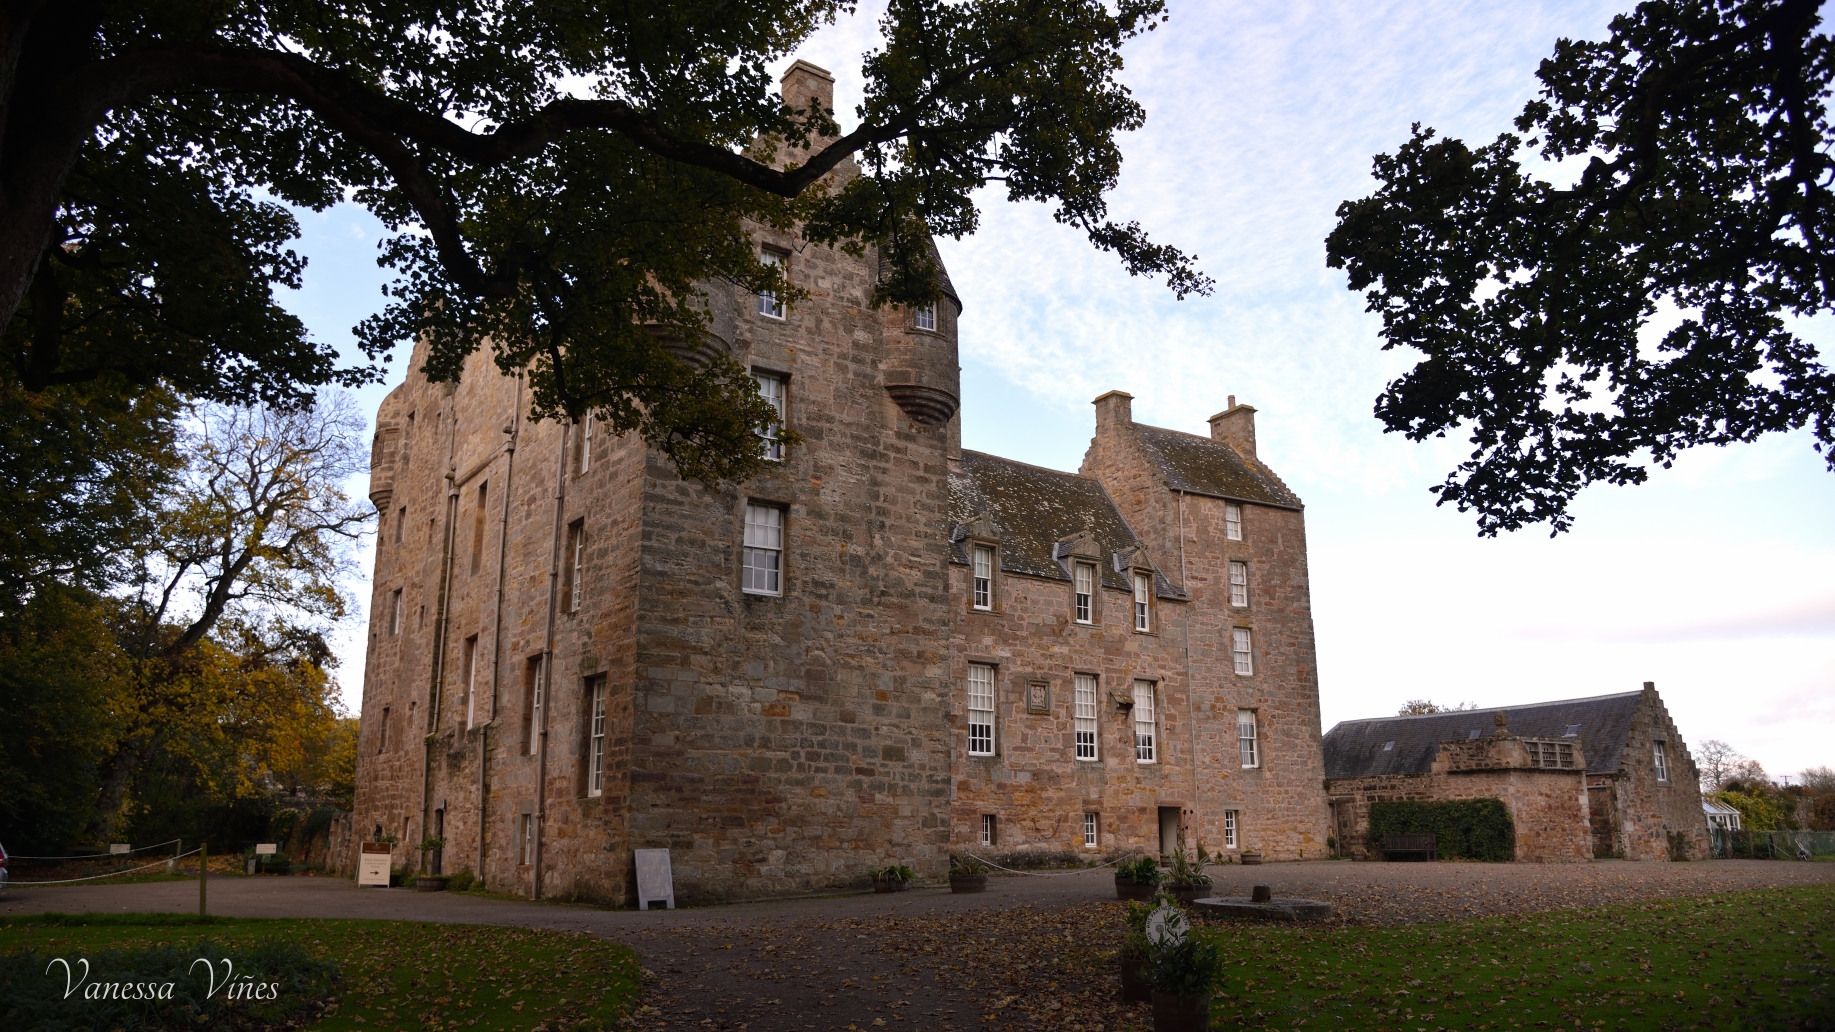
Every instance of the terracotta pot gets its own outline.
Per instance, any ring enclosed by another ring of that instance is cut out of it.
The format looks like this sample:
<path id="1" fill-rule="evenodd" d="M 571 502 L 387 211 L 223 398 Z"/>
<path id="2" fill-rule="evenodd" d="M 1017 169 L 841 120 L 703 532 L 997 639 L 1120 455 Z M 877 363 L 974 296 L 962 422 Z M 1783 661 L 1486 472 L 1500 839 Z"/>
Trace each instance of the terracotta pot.
<path id="1" fill-rule="evenodd" d="M 967 893 L 982 892 L 986 890 L 988 877 L 985 873 L 980 874 L 950 874 L 950 885 L 952 893 Z"/>
<path id="2" fill-rule="evenodd" d="M 420 875 L 416 880 L 414 888 L 418 891 L 429 892 L 445 891 L 448 886 L 449 876 Z"/>
<path id="3" fill-rule="evenodd" d="M 1186 996 L 1174 996 L 1155 990 L 1151 995 L 1155 1032 L 1208 1032 L 1210 1017 L 1210 995 Z"/>
<path id="4" fill-rule="evenodd" d="M 1122 999 L 1127 1002 L 1150 1002 L 1152 995 L 1151 984 L 1149 980 L 1150 960 L 1143 956 L 1131 956 L 1123 954 L 1119 960 L 1121 991 Z"/>
<path id="5" fill-rule="evenodd" d="M 873 879 L 873 886 L 875 893 L 893 893 L 904 891 L 906 884 L 902 879 Z"/>
<path id="6" fill-rule="evenodd" d="M 1155 894 L 1156 886 L 1128 881 L 1124 881 L 1118 878 L 1115 882 L 1116 898 L 1120 900 L 1138 900 L 1143 901 L 1152 899 Z"/>

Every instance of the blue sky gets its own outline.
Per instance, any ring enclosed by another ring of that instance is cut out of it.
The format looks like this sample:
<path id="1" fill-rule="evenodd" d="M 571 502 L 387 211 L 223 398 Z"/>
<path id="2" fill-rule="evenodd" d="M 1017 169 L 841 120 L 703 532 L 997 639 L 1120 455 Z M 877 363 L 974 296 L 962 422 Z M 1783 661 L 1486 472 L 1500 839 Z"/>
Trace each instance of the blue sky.
<path id="1" fill-rule="evenodd" d="M 1471 517 L 1435 507 L 1428 491 L 1465 453 L 1460 440 L 1417 445 L 1384 433 L 1371 415 L 1373 397 L 1412 359 L 1380 348 L 1377 321 L 1323 259 L 1337 204 L 1370 192 L 1370 158 L 1403 142 L 1413 121 L 1476 142 L 1502 133 L 1534 89 L 1533 71 L 1561 36 L 1600 38 L 1623 3 L 1175 3 L 1169 24 L 1129 48 L 1122 78 L 1149 112 L 1146 127 L 1123 140 L 1126 163 L 1112 212 L 1193 253 L 1219 286 L 1213 297 L 1175 301 L 1162 284 L 1134 279 L 1037 205 L 1013 205 L 989 190 L 976 236 L 940 245 L 966 309 L 960 325 L 966 446 L 1056 468 L 1076 469 L 1093 428 L 1090 399 L 1111 388 L 1133 393 L 1136 420 L 1200 433 L 1229 394 L 1257 407 L 1260 453 L 1306 501 L 1324 723 L 1393 712 L 1407 698 L 1500 705 L 1634 690 L 1655 680 L 1686 739 L 1722 738 L 1778 774 L 1835 761 L 1826 733 L 1835 722 L 1835 485 L 1804 433 L 1690 454 L 1640 488 L 1591 488 L 1577 504 L 1577 530 L 1552 541 L 1544 530 L 1480 540 Z M 285 300 L 321 338 L 349 346 L 349 328 L 381 304 L 374 253 L 382 228 L 357 207 L 302 214 L 306 286 Z M 846 127 L 860 95 L 859 59 L 877 37 L 873 8 L 820 32 L 795 54 L 837 74 L 837 112 Z M 361 626 L 346 632 L 340 678 L 353 708 L 361 687 Z M 360 398 L 370 412 L 386 388 L 370 388 Z M 1829 321 L 1815 335 L 1829 354 Z"/>

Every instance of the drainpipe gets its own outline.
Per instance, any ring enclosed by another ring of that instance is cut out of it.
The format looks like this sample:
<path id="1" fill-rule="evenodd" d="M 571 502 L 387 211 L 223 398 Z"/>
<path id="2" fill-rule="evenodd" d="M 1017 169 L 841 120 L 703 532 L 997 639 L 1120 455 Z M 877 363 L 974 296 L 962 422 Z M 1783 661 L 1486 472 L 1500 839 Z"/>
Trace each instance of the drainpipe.
<path id="1" fill-rule="evenodd" d="M 540 671 L 542 679 L 538 689 L 543 693 L 538 734 L 538 778 L 534 817 L 535 829 L 532 899 L 540 899 L 542 886 L 546 772 L 549 714 L 555 698 L 553 658 L 559 587 L 568 447 L 572 425 L 570 421 L 561 424 L 560 445 L 557 455 L 557 476 L 554 497 L 555 503 L 545 640 Z"/>
<path id="2" fill-rule="evenodd" d="M 478 809 L 477 878 L 484 884 L 488 846 L 488 736 L 495 723 L 501 666 L 501 643 L 504 582 L 508 545 L 508 519 L 510 513 L 522 380 L 518 377 L 510 418 L 504 429 L 505 438 L 502 448 L 506 456 L 500 529 L 500 542 L 491 661 L 490 702 L 489 718 L 479 727 L 478 756 Z"/>
<path id="3" fill-rule="evenodd" d="M 438 726 L 439 704 L 443 682 L 453 545 L 458 493 L 455 481 L 456 427 L 456 409 L 449 394 L 444 406 L 449 423 L 448 469 L 445 475 L 448 493 L 439 590 L 437 595 L 435 635 L 428 693 L 427 728 L 423 738 L 423 808 L 421 825 L 425 834 L 429 822 L 431 806 L 432 736 Z M 413 847 L 404 842 L 404 850 Z"/>
<path id="4" fill-rule="evenodd" d="M 1179 494 L 1180 572 L 1180 586 L 1187 599 L 1187 607 L 1182 625 L 1182 650 L 1184 655 L 1185 684 L 1188 703 L 1188 722 L 1190 726 L 1192 795 L 1194 838 L 1202 825 L 1200 799 L 1203 781 L 1200 777 L 1197 726 L 1195 711 L 1196 687 L 1193 683 L 1189 641 L 1189 633 L 1192 614 L 1191 609 L 1196 604 L 1187 585 L 1184 510 L 1185 492 L 1181 490 Z"/>

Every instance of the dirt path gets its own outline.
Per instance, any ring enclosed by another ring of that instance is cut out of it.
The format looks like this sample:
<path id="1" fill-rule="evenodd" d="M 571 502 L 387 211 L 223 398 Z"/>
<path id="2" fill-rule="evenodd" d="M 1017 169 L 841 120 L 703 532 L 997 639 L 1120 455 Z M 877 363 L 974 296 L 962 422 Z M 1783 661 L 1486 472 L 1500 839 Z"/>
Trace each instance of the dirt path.
<path id="1" fill-rule="evenodd" d="M 995 878 L 984 895 L 953 895 L 941 890 L 640 912 L 396 890 L 357 889 L 345 880 L 322 878 L 218 878 L 209 887 L 212 913 L 237 916 L 369 917 L 528 926 L 592 932 L 632 945 L 651 973 L 637 1027 L 794 1032 L 995 1028 L 1085 1030 L 1144 1027 L 1145 1011 L 1116 1004 L 1108 967 L 1096 959 L 1117 940 L 1121 907 L 1113 902 L 1110 875 L 1105 871 L 1050 878 Z M 1604 861 L 1571 865 L 1303 863 L 1212 869 L 1219 895 L 1247 895 L 1252 884 L 1269 884 L 1278 895 L 1332 900 L 1350 923 L 1385 924 L 1537 911 L 1766 887 L 1835 883 L 1835 864 L 1753 861 L 1664 864 Z M 197 906 L 194 882 L 8 890 L 0 894 L 0 916 L 49 911 L 185 911 Z"/>

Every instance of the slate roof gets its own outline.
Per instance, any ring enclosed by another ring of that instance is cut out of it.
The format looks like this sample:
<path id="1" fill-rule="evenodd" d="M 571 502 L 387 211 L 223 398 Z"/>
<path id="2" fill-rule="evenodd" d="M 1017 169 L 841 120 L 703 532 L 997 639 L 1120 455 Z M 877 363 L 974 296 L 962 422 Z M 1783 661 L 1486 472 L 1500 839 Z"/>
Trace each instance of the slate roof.
<path id="1" fill-rule="evenodd" d="M 1130 590 L 1125 573 L 1115 570 L 1114 553 L 1131 551 L 1139 540 L 1096 478 L 1039 467 L 965 449 L 959 470 L 950 473 L 950 522 L 952 526 L 952 562 L 969 563 L 964 527 L 985 514 L 999 531 L 1000 569 L 1005 572 L 1064 581 L 1070 581 L 1069 541 L 1087 532 L 1102 551 L 1097 571 L 1105 587 Z M 1156 571 L 1157 596 L 1183 599 L 1183 593 Z"/>
<path id="2" fill-rule="evenodd" d="M 1136 423 L 1133 428 L 1147 455 L 1166 476 L 1170 489 L 1294 509 L 1303 508 L 1301 500 L 1263 463 L 1243 458 L 1235 449 L 1207 437 Z"/>
<path id="3" fill-rule="evenodd" d="M 1493 716 L 1498 707 L 1477 710 L 1344 721 L 1334 726 L 1323 739 L 1326 778 L 1429 773 L 1440 742 L 1488 735 L 1495 731 Z M 1578 736 L 1589 773 L 1616 773 L 1620 768 L 1641 691 L 1602 696 L 1502 708 L 1510 734 L 1527 738 L 1562 739 L 1570 725 L 1579 725 Z"/>

